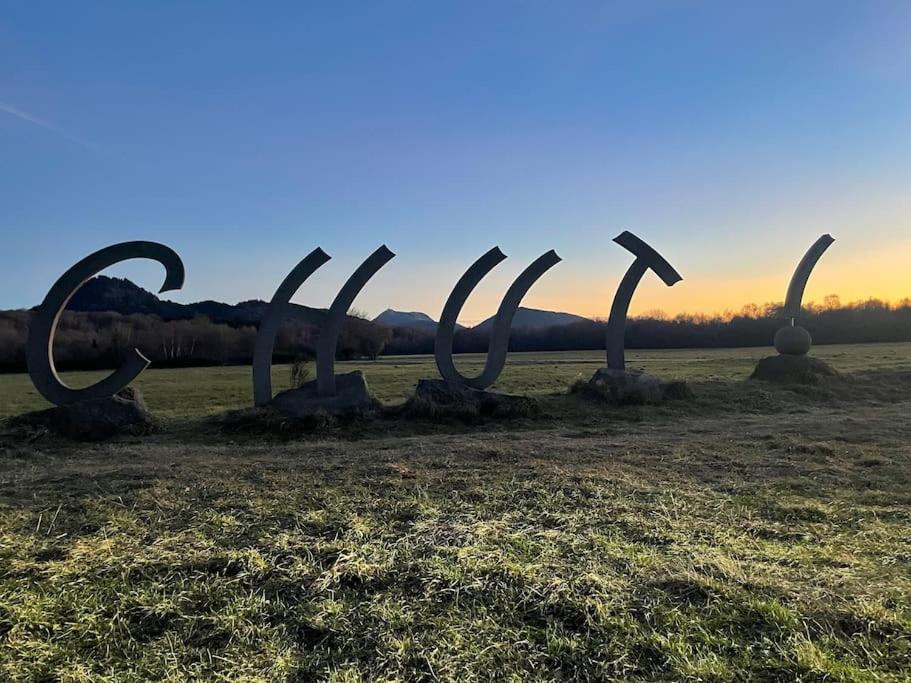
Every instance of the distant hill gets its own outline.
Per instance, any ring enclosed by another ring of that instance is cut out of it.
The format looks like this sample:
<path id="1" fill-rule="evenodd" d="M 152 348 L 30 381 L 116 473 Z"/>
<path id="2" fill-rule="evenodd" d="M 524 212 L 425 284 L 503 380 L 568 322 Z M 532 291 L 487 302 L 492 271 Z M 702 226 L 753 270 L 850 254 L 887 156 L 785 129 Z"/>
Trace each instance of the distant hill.
<path id="1" fill-rule="evenodd" d="M 112 311 L 126 315 L 135 314 L 156 315 L 167 321 L 176 320 L 187 320 L 200 316 L 207 317 L 216 323 L 233 326 L 258 325 L 268 303 L 260 300 L 249 300 L 234 305 L 210 300 L 186 304 L 161 299 L 156 295 L 124 278 L 115 278 L 99 275 L 86 282 L 74 295 L 67 305 L 68 310 L 83 312 L 99 312 Z M 308 321 L 316 321 L 326 310 L 293 304 L 294 310 Z"/>
<path id="2" fill-rule="evenodd" d="M 424 313 L 420 312 L 410 312 L 398 311 L 391 309 L 387 309 L 373 319 L 373 322 L 384 325 L 391 328 L 400 327 L 427 331 L 435 333 L 437 326 L 437 322 Z"/>
<path id="3" fill-rule="evenodd" d="M 123 314 L 146 314 L 157 315 L 169 319 L 180 319 L 194 316 L 186 311 L 184 305 L 161 300 L 154 294 L 142 288 L 125 278 L 113 278 L 101 275 L 93 277 L 77 290 L 67 305 L 68 310 L 84 312 L 96 312 L 111 311 Z"/>
<path id="4" fill-rule="evenodd" d="M 403 328 L 416 330 L 435 334 L 439 323 L 423 312 L 409 312 L 399 311 L 392 309 L 387 309 L 373 319 L 373 322 L 383 325 L 390 328 Z M 456 330 L 465 329 L 462 325 L 456 324 Z"/>
<path id="5" fill-rule="evenodd" d="M 135 314 L 157 315 L 164 320 L 187 320 L 200 316 L 207 317 L 216 323 L 237 327 L 258 324 L 268 303 L 260 300 L 251 300 L 233 304 L 209 300 L 186 304 L 161 299 L 153 293 L 124 278 L 115 278 L 99 275 L 86 282 L 75 294 L 67 306 L 68 310 L 83 312 L 97 312 L 112 311 L 126 315 Z M 515 315 L 512 327 L 535 330 L 581 322 L 588 319 L 572 314 L 519 307 Z M 423 312 L 408 312 L 386 309 L 372 321 L 388 328 L 405 328 L 434 334 L 438 323 Z M 294 304 L 295 312 L 307 321 L 316 322 L 326 313 L 325 309 L 318 309 Z M 471 329 L 485 332 L 492 324 L 493 316 Z"/>
<path id="6" fill-rule="evenodd" d="M 537 330 L 583 322 L 593 322 L 588 319 L 574 314 L 519 307 L 514 316 L 512 327 L 533 330 Z M 494 315 L 471 328 L 482 332 L 488 329 L 493 325 Z"/>
<path id="7" fill-rule="evenodd" d="M 519 307 L 513 319 L 513 327 L 531 330 L 538 330 L 580 322 L 592 322 L 585 318 L 574 314 Z M 406 312 L 387 309 L 377 316 L 373 321 L 391 328 L 407 328 L 435 333 L 438 323 L 423 312 Z M 488 330 L 493 325 L 494 315 L 470 329 L 483 332 Z M 457 325 L 457 329 L 465 329 L 462 325 Z"/>

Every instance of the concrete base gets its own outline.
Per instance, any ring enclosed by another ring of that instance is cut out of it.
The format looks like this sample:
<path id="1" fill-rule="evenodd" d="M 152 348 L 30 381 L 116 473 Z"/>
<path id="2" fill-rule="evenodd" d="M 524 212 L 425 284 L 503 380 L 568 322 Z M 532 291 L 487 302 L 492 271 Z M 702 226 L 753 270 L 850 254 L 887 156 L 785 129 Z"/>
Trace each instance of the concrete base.
<path id="1" fill-rule="evenodd" d="M 692 393 L 685 381 L 665 381 L 636 369 L 616 370 L 608 368 L 599 368 L 588 382 L 580 381 L 573 386 L 573 392 L 618 405 L 629 404 L 659 404 L 669 400 L 692 398 Z"/>
<path id="2" fill-rule="evenodd" d="M 154 428 L 154 420 L 146 405 L 140 392 L 135 388 L 127 387 L 113 397 L 90 400 L 28 413 L 9 419 L 7 424 L 16 431 L 31 432 L 44 430 L 72 439 L 86 441 L 99 441 L 123 434 L 137 435 L 150 433 Z"/>
<path id="3" fill-rule="evenodd" d="M 461 384 L 440 379 L 423 379 L 418 382 L 414 397 L 410 399 L 406 407 L 406 413 L 430 417 L 444 417 L 449 416 L 461 418 L 492 417 L 527 417 L 539 415 L 541 411 L 539 402 L 533 398 L 475 389 Z"/>
<path id="4" fill-rule="evenodd" d="M 319 395 L 316 381 L 307 382 L 298 388 L 284 391 L 277 394 L 269 405 L 286 416 L 299 418 L 312 416 L 321 413 L 332 415 L 359 415 L 373 410 L 379 405 L 371 395 L 363 373 L 359 370 L 346 374 L 336 375 L 336 383 L 337 391 L 335 395 L 326 397 Z"/>
<path id="5" fill-rule="evenodd" d="M 767 357 L 760 360 L 749 379 L 758 380 L 787 384 L 817 384 L 825 378 L 837 377 L 839 373 L 822 360 L 805 355 L 801 356 L 779 354 L 781 355 Z"/>

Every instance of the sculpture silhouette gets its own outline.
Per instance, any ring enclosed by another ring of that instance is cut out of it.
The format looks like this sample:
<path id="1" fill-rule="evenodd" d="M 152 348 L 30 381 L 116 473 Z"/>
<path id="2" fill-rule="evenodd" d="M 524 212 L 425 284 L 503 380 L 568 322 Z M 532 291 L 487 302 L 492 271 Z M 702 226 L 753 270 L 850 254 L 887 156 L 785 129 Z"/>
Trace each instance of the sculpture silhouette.
<path id="1" fill-rule="evenodd" d="M 495 246 L 477 260 L 463 275 L 456 284 L 445 304 L 437 329 L 434 350 L 436 364 L 443 379 L 477 389 L 486 389 L 496 380 L 505 365 L 510 330 L 515 313 L 522 299 L 532 284 L 548 270 L 561 260 L 554 250 L 548 251 L 533 262 L 519 275 L 504 295 L 493 323 L 485 366 L 480 375 L 472 378 L 463 376 L 455 367 L 452 356 L 455 327 L 458 315 L 471 292 L 488 272 L 507 257 Z"/>
<path id="2" fill-rule="evenodd" d="M 52 403 L 59 406 L 87 400 L 110 397 L 126 387 L 151 363 L 138 349 L 133 349 L 122 366 L 104 379 L 89 387 L 74 389 L 64 384 L 57 373 L 53 356 L 53 343 L 58 322 L 68 302 L 81 285 L 104 269 L 122 261 L 141 258 L 157 261 L 165 267 L 166 276 L 159 293 L 179 289 L 183 286 L 185 274 L 183 263 L 177 253 L 165 245 L 146 241 L 131 241 L 110 246 L 95 252 L 76 263 L 57 280 L 31 318 L 26 349 L 26 362 L 31 379 L 38 392 Z"/>
<path id="3" fill-rule="evenodd" d="M 812 341 L 810 333 L 802 327 L 796 325 L 796 320 L 800 314 L 803 295 L 810 275 L 817 262 L 828 248 L 835 240 L 828 234 L 824 234 L 808 249 L 796 268 L 788 287 L 783 313 L 789 321 L 789 325 L 784 326 L 777 331 L 774 338 L 774 344 L 779 353 L 787 355 L 805 355 L 811 347 Z"/>
<path id="4" fill-rule="evenodd" d="M 254 400 L 255 405 L 262 406 L 268 404 L 272 397 L 271 369 L 275 338 L 282 323 L 291 316 L 298 317 L 301 310 L 290 306 L 290 299 L 310 275 L 331 259 L 319 246 L 296 265 L 284 279 L 274 294 L 258 328 L 254 349 L 252 370 L 253 374 Z"/>
<path id="5" fill-rule="evenodd" d="M 817 262 L 828 248 L 835 240 L 828 234 L 824 234 L 808 249 L 796 268 L 788 287 L 783 314 L 792 321 L 799 317 L 802 303 L 802 298 L 810 275 Z"/>
<path id="6" fill-rule="evenodd" d="M 346 315 L 356 296 L 374 274 L 396 255 L 383 244 L 356 269 L 339 292 L 330 307 L 328 317 L 321 328 L 317 346 L 317 377 L 318 391 L 321 396 L 330 396 L 336 394 L 336 382 L 334 370 L 335 354 L 338 337 Z"/>
<path id="7" fill-rule="evenodd" d="M 642 277 L 648 269 L 652 269 L 667 286 L 672 286 L 683 278 L 657 251 L 629 231 L 625 231 L 612 240 L 631 252 L 637 257 L 622 279 L 614 298 L 607 326 L 607 368 L 614 370 L 625 370 L 625 355 L 624 340 L 627 315 L 632 296 Z"/>
<path id="8" fill-rule="evenodd" d="M 277 289 L 261 322 L 255 343 L 253 369 L 254 401 L 257 406 L 267 405 L 272 399 L 271 362 L 275 337 L 283 321 L 291 316 L 302 317 L 303 312 L 290 306 L 290 299 L 308 277 L 331 258 L 318 247 L 301 261 L 285 278 Z M 334 365 L 337 341 L 348 310 L 356 296 L 374 274 L 396 255 L 383 245 L 364 261 L 349 278 L 337 295 L 327 313 L 323 315 L 316 313 L 309 321 L 318 323 L 320 330 L 317 346 L 317 385 L 319 396 L 333 396 L 336 392 Z"/>

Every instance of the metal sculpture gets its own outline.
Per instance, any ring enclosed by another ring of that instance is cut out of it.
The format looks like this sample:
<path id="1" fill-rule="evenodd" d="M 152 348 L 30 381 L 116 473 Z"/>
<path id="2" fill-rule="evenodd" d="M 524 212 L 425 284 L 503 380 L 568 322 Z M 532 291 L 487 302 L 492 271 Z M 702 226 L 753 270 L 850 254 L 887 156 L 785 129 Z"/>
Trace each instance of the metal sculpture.
<path id="1" fill-rule="evenodd" d="M 290 299 L 310 275 L 332 258 L 320 248 L 316 248 L 295 266 L 285 278 L 275 292 L 258 328 L 254 349 L 253 366 L 254 401 L 257 406 L 267 405 L 272 398 L 271 369 L 275 338 L 282 323 L 291 316 L 299 317 L 301 309 L 293 307 L 290 303 Z"/>
<path id="2" fill-rule="evenodd" d="M 612 240 L 625 248 L 637 257 L 622 279 L 614 298 L 607 325 L 607 367 L 612 370 L 625 370 L 624 338 L 627 315 L 632 296 L 642 277 L 648 269 L 652 269 L 667 286 L 672 286 L 684 278 L 654 249 L 629 231 L 625 231 Z"/>
<path id="3" fill-rule="evenodd" d="M 553 249 L 538 258 L 519 275 L 504 295 L 494 320 L 489 342 L 485 366 L 481 374 L 475 377 L 465 377 L 455 367 L 452 357 L 456 320 L 467 298 L 483 277 L 507 257 L 496 246 L 477 260 L 463 275 L 456 284 L 445 304 L 437 329 L 434 350 L 437 367 L 444 380 L 478 389 L 486 389 L 497 379 L 505 364 L 508 348 L 509 335 L 514 315 L 523 297 L 535 281 L 561 260 Z"/>
<path id="4" fill-rule="evenodd" d="M 335 355 L 338 337 L 347 313 L 357 295 L 371 277 L 396 255 L 383 244 L 356 269 L 339 292 L 330 307 L 328 316 L 321 329 L 317 345 L 317 377 L 318 391 L 321 396 L 333 396 L 336 392 L 336 380 L 334 370 Z"/>
<path id="5" fill-rule="evenodd" d="M 165 267 L 166 276 L 159 293 L 179 289 L 183 286 L 185 272 L 183 264 L 177 253 L 165 245 L 146 241 L 131 241 L 110 246 L 95 252 L 75 264 L 56 281 L 31 319 L 26 349 L 27 366 L 32 382 L 41 395 L 54 404 L 60 406 L 88 400 L 110 397 L 126 387 L 151 363 L 138 349 L 133 349 L 122 366 L 104 379 L 89 387 L 75 390 L 63 383 L 56 370 L 53 355 L 54 337 L 59 320 L 69 300 L 84 283 L 106 268 L 123 261 L 140 258 L 157 261 Z"/>
<path id="6" fill-rule="evenodd" d="M 290 299 L 308 277 L 332 258 L 318 247 L 294 267 L 276 291 L 260 324 L 255 344 L 253 369 L 254 403 L 260 407 L 272 401 L 271 362 L 276 334 L 283 321 L 290 317 L 301 317 L 305 315 L 302 309 L 291 306 Z M 336 392 L 336 385 L 334 364 L 337 341 L 348 310 L 354 299 L 370 278 L 395 256 L 384 244 L 362 263 L 348 279 L 325 314 L 319 314 L 320 335 L 317 344 L 317 388 L 320 396 L 333 396 Z"/>
<path id="7" fill-rule="evenodd" d="M 812 344 L 812 339 L 808 331 L 802 327 L 796 325 L 796 319 L 800 316 L 803 295 L 810 275 L 816 264 L 823 254 L 835 240 L 828 234 L 824 234 L 808 249 L 796 268 L 788 287 L 783 312 L 784 317 L 789 320 L 789 324 L 779 329 L 775 334 L 774 345 L 781 354 L 798 356 L 807 354 Z"/>

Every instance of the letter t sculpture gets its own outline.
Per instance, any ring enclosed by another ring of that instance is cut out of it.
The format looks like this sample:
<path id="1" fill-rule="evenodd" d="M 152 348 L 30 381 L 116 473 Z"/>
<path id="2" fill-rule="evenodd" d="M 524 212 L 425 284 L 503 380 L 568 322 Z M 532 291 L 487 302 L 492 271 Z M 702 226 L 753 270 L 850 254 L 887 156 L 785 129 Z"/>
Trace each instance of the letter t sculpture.
<path id="1" fill-rule="evenodd" d="M 607 326 L 607 367 L 612 370 L 625 370 L 624 338 L 627 314 L 632 296 L 643 275 L 649 269 L 653 270 L 667 286 L 672 286 L 683 278 L 657 251 L 629 231 L 625 231 L 612 240 L 631 252 L 637 257 L 622 279 L 614 298 Z"/>

